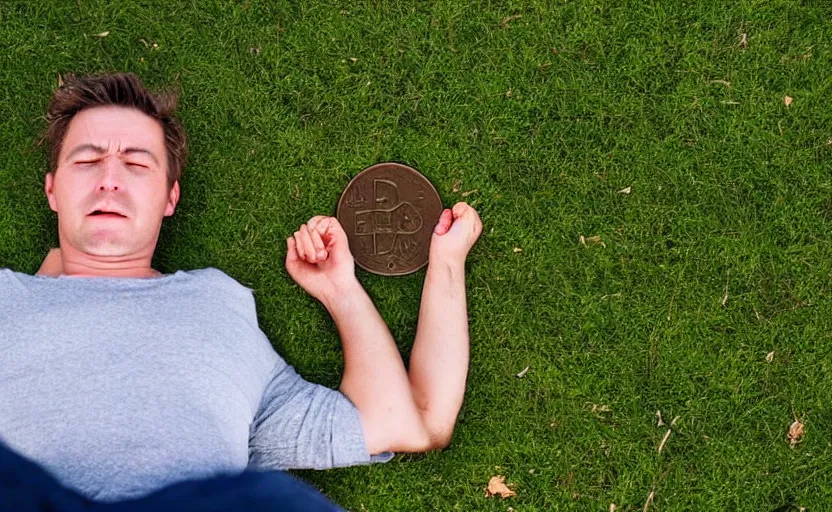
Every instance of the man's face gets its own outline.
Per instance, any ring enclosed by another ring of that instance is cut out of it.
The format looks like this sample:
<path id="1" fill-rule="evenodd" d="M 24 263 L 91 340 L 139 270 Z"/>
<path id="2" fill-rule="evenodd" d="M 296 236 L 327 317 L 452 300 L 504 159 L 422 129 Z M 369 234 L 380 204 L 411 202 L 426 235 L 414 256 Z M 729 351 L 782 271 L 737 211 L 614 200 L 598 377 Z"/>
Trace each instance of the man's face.
<path id="1" fill-rule="evenodd" d="M 178 182 L 169 190 L 167 184 L 167 158 L 163 130 L 159 122 L 137 110 L 118 106 L 102 106 L 84 110 L 74 116 L 65 135 L 56 172 L 47 174 L 45 188 L 51 209 L 58 213 L 60 243 L 94 256 L 145 256 L 155 250 L 163 217 L 173 215 L 179 196 Z"/>

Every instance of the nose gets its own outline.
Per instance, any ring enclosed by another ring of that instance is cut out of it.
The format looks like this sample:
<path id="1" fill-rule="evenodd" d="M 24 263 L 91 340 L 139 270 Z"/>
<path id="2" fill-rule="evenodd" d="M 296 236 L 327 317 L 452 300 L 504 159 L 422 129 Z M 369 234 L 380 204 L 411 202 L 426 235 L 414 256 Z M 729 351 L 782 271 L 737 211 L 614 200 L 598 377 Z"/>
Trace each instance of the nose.
<path id="1" fill-rule="evenodd" d="M 121 176 L 122 164 L 119 158 L 110 156 L 103 159 L 100 176 L 97 185 L 98 192 L 114 192 L 124 189 L 123 181 Z"/>

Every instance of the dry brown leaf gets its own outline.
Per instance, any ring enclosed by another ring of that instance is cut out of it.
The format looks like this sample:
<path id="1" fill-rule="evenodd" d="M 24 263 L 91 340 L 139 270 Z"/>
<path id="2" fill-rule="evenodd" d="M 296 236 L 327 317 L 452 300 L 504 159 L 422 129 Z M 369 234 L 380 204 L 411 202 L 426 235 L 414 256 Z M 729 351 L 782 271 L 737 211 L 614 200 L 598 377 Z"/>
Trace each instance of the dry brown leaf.
<path id="1" fill-rule="evenodd" d="M 579 240 L 579 245 L 586 246 L 594 244 L 598 244 L 605 248 L 606 248 L 606 244 L 603 241 L 600 236 L 595 236 L 585 237 L 582 235 L 580 235 Z"/>
<path id="2" fill-rule="evenodd" d="M 461 196 L 463 197 L 467 197 L 478 192 L 478 189 L 472 189 L 474 190 L 467 191 L 462 193 Z"/>
<path id="3" fill-rule="evenodd" d="M 522 249 L 518 247 L 514 247 L 513 250 L 514 253 L 521 253 L 522 251 Z"/>
<path id="4" fill-rule="evenodd" d="M 658 453 L 662 453 L 663 449 L 671 434 L 671 430 L 669 429 L 668 429 L 661 442 L 658 448 Z"/>
<path id="5" fill-rule="evenodd" d="M 601 404 L 603 405 L 592 404 L 591 412 L 597 416 L 600 416 L 600 413 L 606 413 L 611 412 L 611 408 L 607 405 Z"/>
<path id="6" fill-rule="evenodd" d="M 609 512 L 616 512 L 617 508 L 616 504 L 612 503 L 609 508 Z"/>
<path id="7" fill-rule="evenodd" d="M 512 96 L 512 90 L 510 89 L 508 89 L 505 94 L 505 95 L 507 98 L 511 98 Z"/>
<path id="8" fill-rule="evenodd" d="M 791 425 L 788 432 L 787 437 L 791 447 L 793 447 L 800 442 L 804 434 L 804 424 L 796 419 Z"/>
<path id="9" fill-rule="evenodd" d="M 747 34 L 745 33 L 744 32 L 741 36 L 741 41 L 740 39 L 739 46 L 742 48 L 746 48 L 748 44 L 747 39 Z"/>
<path id="10" fill-rule="evenodd" d="M 60 73 L 57 76 L 57 83 L 58 87 L 62 87 L 64 83 L 63 79 Z"/>
<path id="11" fill-rule="evenodd" d="M 486 491 L 485 496 L 486 497 L 494 496 L 499 494 L 503 499 L 514 496 L 517 494 L 505 485 L 505 476 L 497 475 L 490 478 Z"/>
<path id="12" fill-rule="evenodd" d="M 649 509 L 651 504 L 652 504 L 654 497 L 654 492 L 652 489 L 646 500 L 643 510 L 643 512 L 647 512 Z"/>
<path id="13" fill-rule="evenodd" d="M 527 374 L 530 369 L 530 366 L 526 366 L 522 371 L 517 374 L 516 375 L 517 378 L 522 378 Z"/>
<path id="14" fill-rule="evenodd" d="M 627 195 L 631 193 L 631 186 L 629 186 L 627 187 L 622 189 L 618 191 L 618 193 Z"/>
<path id="15" fill-rule="evenodd" d="M 522 14 L 517 14 L 504 18 L 501 23 L 501 24 L 504 28 L 508 28 L 508 26 L 511 22 L 516 20 L 522 18 Z"/>
<path id="16" fill-rule="evenodd" d="M 359 60 L 358 59 L 354 57 L 350 57 L 349 60 L 354 63 L 355 63 Z"/>
<path id="17" fill-rule="evenodd" d="M 92 35 L 95 37 L 103 38 L 108 36 L 110 32 L 109 31 L 105 31 L 97 34 Z"/>
<path id="18" fill-rule="evenodd" d="M 766 356 L 766 361 L 770 363 L 773 361 L 775 353 L 775 351 L 770 351 Z"/>
<path id="19" fill-rule="evenodd" d="M 784 96 L 784 105 L 785 103 L 786 107 L 790 107 L 793 101 L 793 98 L 789 96 Z"/>
<path id="20" fill-rule="evenodd" d="M 453 182 L 452 188 L 452 192 L 455 193 L 459 192 L 462 181 L 458 179 L 455 179 Z"/>
<path id="21" fill-rule="evenodd" d="M 665 424 L 663 421 L 660 410 L 656 410 L 656 415 L 658 419 L 657 423 L 657 427 L 665 426 Z"/>

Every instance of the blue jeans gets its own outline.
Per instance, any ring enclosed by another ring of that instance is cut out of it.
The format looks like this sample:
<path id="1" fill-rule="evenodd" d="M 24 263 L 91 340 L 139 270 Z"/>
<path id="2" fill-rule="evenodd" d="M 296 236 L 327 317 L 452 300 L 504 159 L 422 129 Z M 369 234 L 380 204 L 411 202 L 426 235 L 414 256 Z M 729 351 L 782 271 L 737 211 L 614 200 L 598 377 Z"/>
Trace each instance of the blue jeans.
<path id="1" fill-rule="evenodd" d="M 110 512 L 177 511 L 225 512 L 235 511 L 336 512 L 342 511 L 310 486 L 282 472 L 268 472 L 246 471 L 238 475 L 216 477 L 177 483 L 138 499 L 113 503 L 101 503 L 90 500 L 64 487 L 51 475 L 38 465 L 16 453 L 0 441 L 0 511 L 31 512 Z"/>

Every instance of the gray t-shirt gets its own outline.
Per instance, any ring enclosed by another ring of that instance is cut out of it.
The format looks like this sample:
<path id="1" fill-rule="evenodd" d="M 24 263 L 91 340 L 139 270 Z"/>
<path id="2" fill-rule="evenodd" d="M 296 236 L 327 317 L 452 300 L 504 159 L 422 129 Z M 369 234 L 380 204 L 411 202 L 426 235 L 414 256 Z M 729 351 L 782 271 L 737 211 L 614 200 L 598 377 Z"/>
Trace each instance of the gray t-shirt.
<path id="1" fill-rule="evenodd" d="M 140 496 L 181 480 L 238 472 L 245 469 L 330 468 L 390 459 L 390 454 L 372 458 L 368 453 L 356 408 L 341 392 L 304 381 L 276 352 L 258 326 L 253 292 L 217 269 L 209 268 L 148 278 L 93 278 L 32 276 L 0 268 L 0 439 L 20 453 L 42 464 L 67 486 L 97 501 L 112 501 Z"/>

